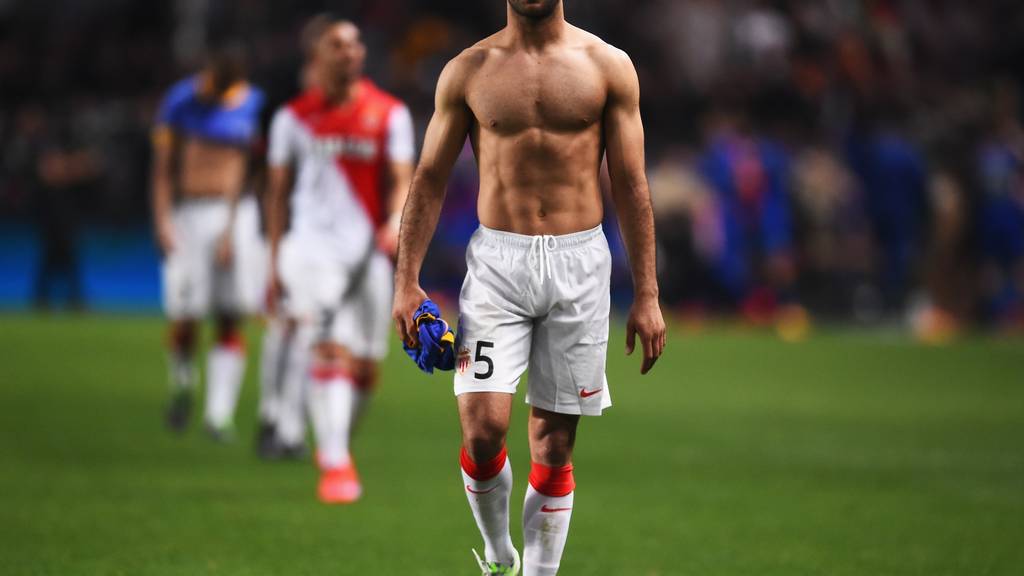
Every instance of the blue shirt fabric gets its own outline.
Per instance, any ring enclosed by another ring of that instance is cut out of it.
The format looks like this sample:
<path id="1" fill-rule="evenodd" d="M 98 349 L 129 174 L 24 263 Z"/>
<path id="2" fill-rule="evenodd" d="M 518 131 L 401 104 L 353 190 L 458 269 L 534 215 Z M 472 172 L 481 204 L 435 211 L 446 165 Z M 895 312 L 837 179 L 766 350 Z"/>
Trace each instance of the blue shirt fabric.
<path id="1" fill-rule="evenodd" d="M 198 90 L 201 80 L 197 75 L 182 80 L 171 87 L 160 106 L 156 120 L 157 127 L 167 127 L 180 134 L 217 142 L 232 146 L 247 147 L 254 141 L 259 132 L 260 113 L 264 103 L 264 94 L 254 86 L 243 84 L 233 87 L 221 102 L 214 103 L 204 102 L 199 96 Z"/>

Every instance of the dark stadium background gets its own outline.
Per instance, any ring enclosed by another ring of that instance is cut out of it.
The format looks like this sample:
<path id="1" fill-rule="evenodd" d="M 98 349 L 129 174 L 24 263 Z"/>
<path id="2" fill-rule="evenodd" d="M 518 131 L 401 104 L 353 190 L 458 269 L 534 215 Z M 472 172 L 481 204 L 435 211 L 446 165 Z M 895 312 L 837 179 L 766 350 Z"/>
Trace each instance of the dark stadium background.
<path id="1" fill-rule="evenodd" d="M 577 486 L 573 525 L 561 573 L 568 576 L 1018 575 L 1024 562 L 1024 127 L 1024 4 L 1019 0 L 565 0 L 567 19 L 629 52 L 640 74 L 648 169 L 658 228 L 661 293 L 669 331 L 666 352 L 650 374 L 640 378 L 638 357 L 626 357 L 621 313 L 612 317 L 607 370 L 616 405 L 600 419 L 584 419 L 573 457 Z M 149 130 L 158 101 L 172 82 L 198 69 L 206 43 L 238 37 L 248 46 L 253 81 L 268 93 L 271 110 L 295 93 L 300 62 L 299 33 L 307 19 L 325 9 L 358 22 L 369 46 L 368 76 L 410 103 L 421 141 L 438 72 L 450 56 L 503 25 L 505 0 L 0 0 L 0 574 L 258 575 L 306 574 L 446 576 L 477 573 L 469 548 L 481 545 L 458 474 L 459 430 L 449 374 L 422 375 L 393 338 L 378 394 L 352 445 L 366 492 L 358 505 L 331 508 L 315 500 L 317 472 L 311 462 L 264 462 L 254 453 L 261 320 L 247 323 L 248 363 L 232 445 L 210 442 L 197 418 L 181 436 L 166 431 L 161 415 L 167 402 L 166 325 L 160 311 L 159 263 L 148 216 Z M 452 319 L 466 239 L 475 227 L 476 170 L 465 152 L 452 178 L 443 220 L 429 255 L 425 282 Z M 516 474 L 510 523 L 517 543 L 527 466 L 525 404 L 516 399 L 508 446 Z M 629 304 L 629 274 L 611 219 L 605 224 L 617 259 L 613 292 L 619 308 Z"/>
<path id="2" fill-rule="evenodd" d="M 757 323 L 785 304 L 798 304 L 817 317 L 873 323 L 901 322 L 910 315 L 922 331 L 942 334 L 971 324 L 1002 329 L 1021 325 L 1024 240 L 1021 111 L 1024 11 L 1015 1 L 890 0 L 862 1 L 671 1 L 567 0 L 570 20 L 629 52 L 641 76 L 648 163 L 659 227 L 663 297 L 669 308 L 687 317 L 734 311 Z M 267 91 L 272 108 L 296 93 L 300 27 L 310 15 L 326 9 L 360 22 L 369 46 L 369 76 L 410 103 L 421 136 L 431 111 L 434 80 L 447 58 L 502 25 L 504 2 L 382 0 L 361 2 L 261 1 L 8 0 L 0 3 L 0 271 L 0 304 L 5 308 L 68 306 L 101 309 L 156 310 L 160 302 L 157 258 L 148 225 L 148 129 L 161 94 L 174 80 L 198 68 L 205 43 L 226 37 L 242 38 L 250 50 L 252 80 Z M 454 292 L 461 267 L 461 247 L 475 224 L 470 200 L 475 192 L 475 171 L 467 155 L 455 173 L 448 208 L 431 256 L 430 286 Z M 617 277 L 617 295 L 628 289 L 627 276 Z"/>

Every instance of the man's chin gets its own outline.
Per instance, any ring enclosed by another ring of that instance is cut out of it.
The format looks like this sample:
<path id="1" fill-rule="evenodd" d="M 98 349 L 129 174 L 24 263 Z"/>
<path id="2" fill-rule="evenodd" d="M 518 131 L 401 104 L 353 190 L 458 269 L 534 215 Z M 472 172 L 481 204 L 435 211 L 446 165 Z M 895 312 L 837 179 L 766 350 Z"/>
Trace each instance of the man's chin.
<path id="1" fill-rule="evenodd" d="M 511 2 L 512 9 L 521 16 L 531 19 L 539 20 L 550 16 L 554 11 L 558 3 L 541 0 L 530 2 Z"/>

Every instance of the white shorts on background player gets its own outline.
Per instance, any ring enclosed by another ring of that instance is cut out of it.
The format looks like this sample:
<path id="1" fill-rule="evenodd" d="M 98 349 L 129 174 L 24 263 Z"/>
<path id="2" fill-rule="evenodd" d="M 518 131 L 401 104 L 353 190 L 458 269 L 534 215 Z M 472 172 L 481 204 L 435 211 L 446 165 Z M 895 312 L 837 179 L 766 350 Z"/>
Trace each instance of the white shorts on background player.
<path id="1" fill-rule="evenodd" d="M 393 275 L 391 260 L 371 247 L 365 257 L 351 261 L 339 260 L 338 255 L 322 249 L 322 240 L 289 234 L 281 241 L 279 270 L 286 291 L 281 307 L 287 315 L 316 325 L 319 339 L 341 343 L 357 358 L 382 360 L 388 352 Z"/>
<path id="2" fill-rule="evenodd" d="M 229 202 L 223 199 L 185 199 L 174 208 L 172 216 L 176 243 L 173 251 L 164 258 L 162 265 L 163 301 L 166 314 L 172 319 L 200 319 L 214 312 L 237 314 L 254 314 L 261 308 L 266 276 L 266 257 L 264 244 L 260 241 L 258 207 L 253 196 L 245 196 L 237 204 L 233 232 L 232 260 L 228 266 L 219 266 L 216 261 L 217 248 L 221 237 L 228 224 L 230 213 Z"/>
<path id="3" fill-rule="evenodd" d="M 515 392 L 523 372 L 529 370 L 526 401 L 535 407 L 562 414 L 598 415 L 611 404 L 605 371 L 609 323 L 611 255 L 601 227 L 574 234 L 558 236 L 526 236 L 479 227 L 467 247 L 467 274 L 461 291 L 455 384 L 455 395 L 471 392 Z"/>

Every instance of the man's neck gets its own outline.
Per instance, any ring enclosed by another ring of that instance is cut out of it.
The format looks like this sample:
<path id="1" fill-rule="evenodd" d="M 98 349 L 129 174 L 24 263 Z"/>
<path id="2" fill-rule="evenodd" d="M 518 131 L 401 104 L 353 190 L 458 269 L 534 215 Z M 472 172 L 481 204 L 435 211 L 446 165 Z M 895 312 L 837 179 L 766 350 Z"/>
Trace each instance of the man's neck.
<path id="1" fill-rule="evenodd" d="M 352 100 L 356 97 L 358 88 L 358 80 L 350 80 L 331 82 L 326 82 L 322 83 L 321 88 L 325 99 L 332 105 L 342 105 Z"/>
<path id="2" fill-rule="evenodd" d="M 518 14 L 511 6 L 507 6 L 507 28 L 511 34 L 514 41 L 529 49 L 539 50 L 558 41 L 564 36 L 567 29 L 567 23 L 564 18 L 563 4 L 559 3 L 549 16 L 539 19 L 532 19 Z"/>

